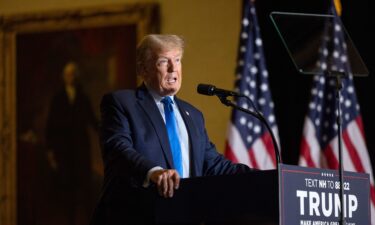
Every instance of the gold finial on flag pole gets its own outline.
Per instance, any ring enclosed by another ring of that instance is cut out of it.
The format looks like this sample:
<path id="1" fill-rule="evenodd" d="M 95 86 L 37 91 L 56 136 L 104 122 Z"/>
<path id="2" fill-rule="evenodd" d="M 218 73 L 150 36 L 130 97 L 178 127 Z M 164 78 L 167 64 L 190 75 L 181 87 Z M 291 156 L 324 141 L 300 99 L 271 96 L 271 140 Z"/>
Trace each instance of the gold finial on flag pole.
<path id="1" fill-rule="evenodd" d="M 341 1 L 339 0 L 334 0 L 334 4 L 338 15 L 341 16 L 342 12 L 342 8 Z"/>

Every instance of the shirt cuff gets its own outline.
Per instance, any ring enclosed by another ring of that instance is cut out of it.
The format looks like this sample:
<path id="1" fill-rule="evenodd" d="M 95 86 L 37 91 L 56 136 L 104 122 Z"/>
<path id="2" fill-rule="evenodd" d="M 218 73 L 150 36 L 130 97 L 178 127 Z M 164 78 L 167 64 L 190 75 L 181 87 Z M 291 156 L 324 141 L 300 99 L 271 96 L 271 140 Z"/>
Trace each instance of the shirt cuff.
<path id="1" fill-rule="evenodd" d="M 145 188 L 149 187 L 150 183 L 150 177 L 153 172 L 159 170 L 163 170 L 163 168 L 159 166 L 158 166 L 151 168 L 147 173 L 147 175 L 144 181 L 142 186 Z"/>

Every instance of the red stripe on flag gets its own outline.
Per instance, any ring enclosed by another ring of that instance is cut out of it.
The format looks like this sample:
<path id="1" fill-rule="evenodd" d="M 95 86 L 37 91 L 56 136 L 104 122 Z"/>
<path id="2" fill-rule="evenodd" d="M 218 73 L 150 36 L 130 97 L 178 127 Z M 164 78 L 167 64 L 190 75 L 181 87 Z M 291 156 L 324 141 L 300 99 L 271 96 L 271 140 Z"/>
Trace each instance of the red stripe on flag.
<path id="1" fill-rule="evenodd" d="M 354 166 L 357 172 L 365 172 L 360 158 L 357 151 L 350 138 L 348 133 L 347 128 L 343 133 L 343 140 Z"/>
<path id="2" fill-rule="evenodd" d="M 365 137 L 363 124 L 362 119 L 362 118 L 359 114 L 355 120 L 357 125 L 359 128 L 359 129 L 361 132 L 362 137 Z"/>
<path id="3" fill-rule="evenodd" d="M 225 157 L 235 163 L 238 163 L 239 162 L 234 154 L 232 149 L 228 142 L 227 140 L 225 146 L 226 146 L 225 151 Z"/>
<path id="4" fill-rule="evenodd" d="M 301 152 L 301 153 L 306 162 L 308 167 L 317 167 L 313 161 L 310 152 L 311 154 L 310 147 L 306 139 L 306 137 L 303 137 L 301 143 L 301 148 L 300 146 Z"/>
<path id="5" fill-rule="evenodd" d="M 268 154 L 271 158 L 274 166 L 276 167 L 276 159 L 275 152 L 272 140 L 271 134 L 269 132 L 265 132 L 263 136 L 262 137 L 263 144 L 264 144 Z"/>
<path id="6" fill-rule="evenodd" d="M 364 131 L 363 123 L 361 115 L 359 115 L 355 120 L 356 123 L 360 131 L 361 135 L 363 138 L 363 140 L 365 136 Z M 375 205 L 375 188 L 373 184 L 370 184 L 370 192 L 372 204 Z M 368 173 L 371 171 L 363 171 Z M 370 176 L 372 176 L 371 173 Z"/>
<path id="7" fill-rule="evenodd" d="M 254 150 L 252 149 L 251 148 L 248 152 L 251 163 L 253 166 L 253 168 L 257 169 L 261 169 L 260 168 L 257 162 L 254 154 Z"/>
<path id="8" fill-rule="evenodd" d="M 373 206 L 374 204 L 375 206 L 375 189 L 374 185 L 370 185 L 370 193 Z"/>
<path id="9" fill-rule="evenodd" d="M 334 169 L 338 169 L 339 165 L 338 161 L 333 151 L 333 150 L 330 145 L 327 145 L 327 147 L 324 151 L 325 157 L 326 155 L 327 163 L 329 166 L 329 168 Z"/>

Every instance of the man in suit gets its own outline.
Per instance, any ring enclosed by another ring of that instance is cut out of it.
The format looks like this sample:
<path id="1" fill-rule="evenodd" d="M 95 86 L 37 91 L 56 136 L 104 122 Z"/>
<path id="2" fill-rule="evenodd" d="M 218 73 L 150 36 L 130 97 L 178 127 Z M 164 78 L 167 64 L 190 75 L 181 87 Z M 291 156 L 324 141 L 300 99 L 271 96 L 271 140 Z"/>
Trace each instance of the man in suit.
<path id="1" fill-rule="evenodd" d="M 144 81 L 142 85 L 135 90 L 121 90 L 104 96 L 101 105 L 102 120 L 101 133 L 102 151 L 105 168 L 105 176 L 103 192 L 93 220 L 97 224 L 134 224 L 150 222 L 151 218 L 147 212 L 152 206 L 145 203 L 144 190 L 151 186 L 155 186 L 161 196 L 167 198 L 173 197 L 174 192 L 178 190 L 180 178 L 215 175 L 242 173 L 250 170 L 247 166 L 240 164 L 234 164 L 220 155 L 207 136 L 202 113 L 192 105 L 176 97 L 181 86 L 182 80 L 181 62 L 184 49 L 184 40 L 177 35 L 148 35 L 140 43 L 137 49 L 137 73 Z"/>

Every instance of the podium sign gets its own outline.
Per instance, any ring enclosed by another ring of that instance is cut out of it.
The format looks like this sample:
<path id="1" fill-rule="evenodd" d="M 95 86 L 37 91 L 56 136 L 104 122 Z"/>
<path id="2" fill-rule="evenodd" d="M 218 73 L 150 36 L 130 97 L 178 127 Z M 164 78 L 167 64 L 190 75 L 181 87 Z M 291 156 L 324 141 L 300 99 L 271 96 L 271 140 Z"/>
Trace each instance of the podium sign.
<path id="1" fill-rule="evenodd" d="M 340 215 L 340 196 L 339 192 L 340 188 L 339 176 L 338 171 L 325 169 L 310 168 L 280 164 L 279 169 L 280 209 L 280 225 L 339 225 Z M 370 192 L 369 175 L 364 173 L 344 172 L 344 213 L 347 225 L 370 225 Z"/>

